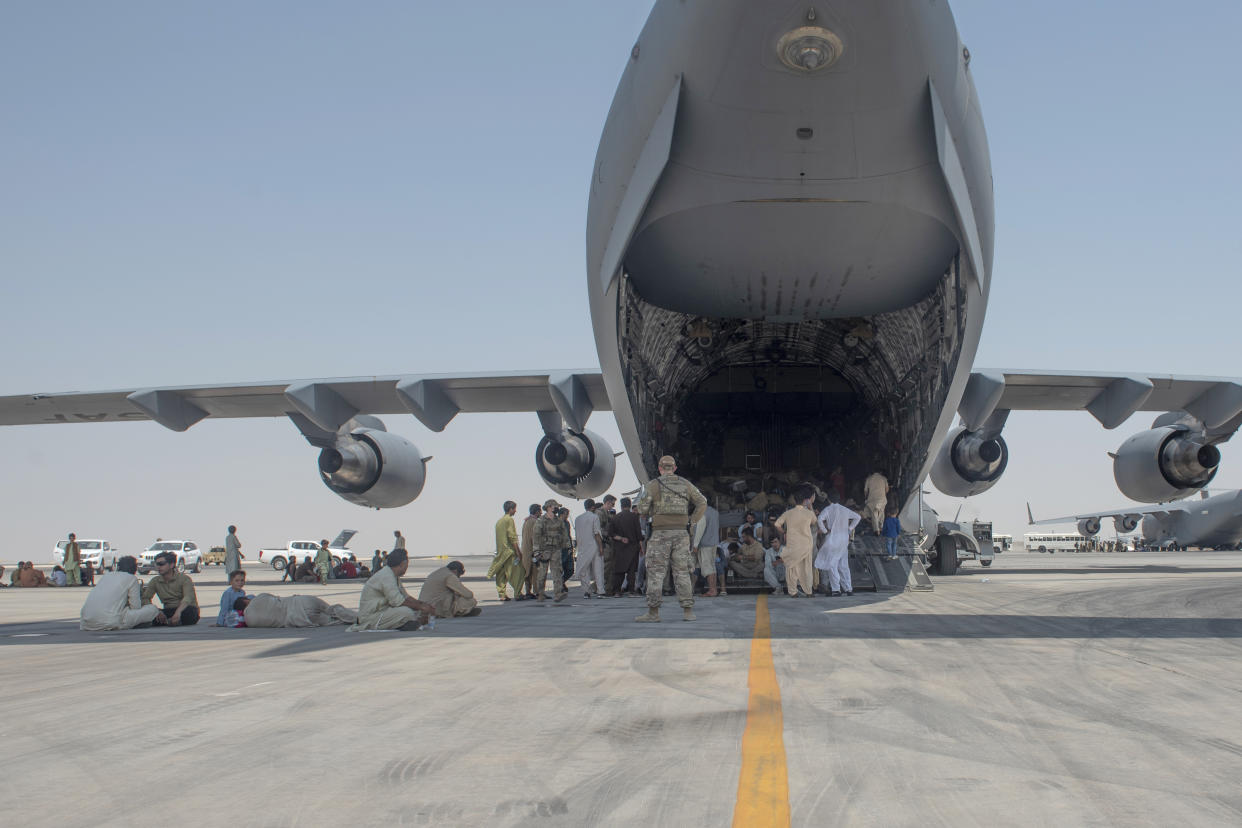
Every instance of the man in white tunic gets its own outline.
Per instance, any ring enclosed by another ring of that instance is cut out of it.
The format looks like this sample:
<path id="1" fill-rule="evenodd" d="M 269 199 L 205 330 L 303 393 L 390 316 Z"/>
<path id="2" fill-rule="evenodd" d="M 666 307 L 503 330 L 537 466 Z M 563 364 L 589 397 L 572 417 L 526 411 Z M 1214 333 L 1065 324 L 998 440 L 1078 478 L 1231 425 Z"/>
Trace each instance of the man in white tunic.
<path id="1" fill-rule="evenodd" d="M 129 629 L 142 625 L 150 625 L 160 610 L 152 604 L 143 605 L 141 586 L 135 575 L 137 564 L 134 556 L 124 556 L 117 563 L 116 571 L 103 575 L 88 595 L 80 614 L 80 628 L 86 631 Z"/>
<path id="2" fill-rule="evenodd" d="M 843 590 L 846 595 L 852 595 L 852 581 L 849 568 L 848 553 L 850 537 L 855 527 L 861 520 L 861 515 L 833 501 L 818 516 L 819 526 L 826 536 L 815 558 L 815 567 L 827 573 L 832 596 L 840 596 Z"/>
<path id="3" fill-rule="evenodd" d="M 599 517 L 595 512 L 597 504 L 591 499 L 584 501 L 584 512 L 574 520 L 574 533 L 578 540 L 578 549 L 577 567 L 573 577 L 580 581 L 584 589 L 584 598 L 590 598 L 602 595 L 608 589 L 604 579 L 604 562 L 602 556 L 602 529 Z M 594 581 L 595 587 L 591 588 Z"/>
<path id="4" fill-rule="evenodd" d="M 279 597 L 269 594 L 260 594 L 251 598 L 241 597 L 234 602 L 234 609 L 244 615 L 246 627 L 273 628 L 280 627 L 299 628 L 353 623 L 358 620 L 358 613 L 341 605 L 330 605 L 324 600 L 314 596 L 302 595 Z"/>
<path id="5" fill-rule="evenodd" d="M 401 584 L 400 579 L 408 569 L 409 562 L 406 550 L 394 550 L 388 554 L 387 565 L 367 581 L 361 594 L 357 621 L 347 629 L 354 631 L 384 629 L 397 629 L 414 630 L 434 612 L 433 607 L 410 596 Z"/>

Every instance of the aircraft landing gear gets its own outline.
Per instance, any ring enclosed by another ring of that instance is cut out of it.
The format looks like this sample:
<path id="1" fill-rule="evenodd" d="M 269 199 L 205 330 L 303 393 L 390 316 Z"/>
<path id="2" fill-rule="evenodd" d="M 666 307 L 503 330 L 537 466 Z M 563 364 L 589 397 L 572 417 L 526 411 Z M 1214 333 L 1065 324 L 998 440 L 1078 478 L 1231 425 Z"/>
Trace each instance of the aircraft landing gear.
<path id="1" fill-rule="evenodd" d="M 936 543 L 937 554 L 936 569 L 938 575 L 952 575 L 956 574 L 958 567 L 957 549 L 956 542 L 952 537 L 941 536 L 937 538 Z"/>

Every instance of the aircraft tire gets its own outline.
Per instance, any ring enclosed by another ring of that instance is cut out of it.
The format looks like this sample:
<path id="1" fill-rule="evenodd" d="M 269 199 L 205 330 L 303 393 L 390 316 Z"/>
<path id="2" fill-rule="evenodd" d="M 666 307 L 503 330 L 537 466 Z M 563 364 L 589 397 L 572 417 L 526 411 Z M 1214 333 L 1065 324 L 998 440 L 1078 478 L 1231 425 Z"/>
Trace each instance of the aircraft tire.
<path id="1" fill-rule="evenodd" d="M 980 561 L 981 565 L 985 567 L 989 567 L 992 563 L 992 561 L 988 560 L 984 560 Z"/>
<path id="2" fill-rule="evenodd" d="M 941 537 L 936 539 L 937 557 L 937 572 L 941 575 L 953 575 L 957 573 L 958 565 L 956 542 L 950 537 Z"/>

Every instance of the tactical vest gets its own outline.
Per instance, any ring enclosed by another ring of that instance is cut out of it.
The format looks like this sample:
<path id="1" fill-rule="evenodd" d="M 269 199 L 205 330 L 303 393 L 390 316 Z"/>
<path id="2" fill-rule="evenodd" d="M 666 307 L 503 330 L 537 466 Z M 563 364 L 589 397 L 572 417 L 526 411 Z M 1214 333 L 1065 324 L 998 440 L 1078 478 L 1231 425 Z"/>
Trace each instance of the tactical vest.
<path id="1" fill-rule="evenodd" d="M 683 478 L 673 475 L 656 477 L 652 482 L 652 498 L 651 515 L 665 515 L 685 517 L 692 511 L 690 498 L 688 492 L 688 483 Z"/>

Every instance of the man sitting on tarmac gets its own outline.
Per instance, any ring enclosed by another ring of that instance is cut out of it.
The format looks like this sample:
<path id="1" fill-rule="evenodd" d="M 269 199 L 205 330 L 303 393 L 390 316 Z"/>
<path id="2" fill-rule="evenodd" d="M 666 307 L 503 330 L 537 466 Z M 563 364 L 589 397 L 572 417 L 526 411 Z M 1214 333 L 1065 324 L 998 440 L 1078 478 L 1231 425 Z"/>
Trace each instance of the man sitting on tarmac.
<path id="1" fill-rule="evenodd" d="M 388 629 L 415 630 L 422 624 L 427 623 L 428 616 L 436 611 L 432 606 L 410 596 L 401 584 L 400 579 L 408 569 L 408 553 L 403 549 L 395 549 L 388 554 L 387 565 L 371 577 L 364 586 L 361 594 L 357 621 L 347 629 L 354 631 Z"/>
<path id="2" fill-rule="evenodd" d="M 153 597 L 159 597 L 162 607 L 153 620 L 156 625 L 189 626 L 197 624 L 200 618 L 200 614 L 193 582 L 187 574 L 178 571 L 176 554 L 169 552 L 161 552 L 155 558 L 157 575 L 148 581 L 142 592 L 142 599 L 145 604 L 150 604 Z"/>
<path id="3" fill-rule="evenodd" d="M 476 616 L 482 613 L 472 592 L 460 582 L 460 578 L 464 573 L 464 566 L 458 561 L 451 561 L 449 564 L 429 574 L 425 580 L 418 599 L 431 606 L 435 615 L 444 618 L 459 616 Z"/>
<path id="4" fill-rule="evenodd" d="M 80 613 L 80 629 L 93 631 L 129 629 L 152 624 L 159 611 L 153 604 L 143 605 L 141 584 L 136 577 L 137 563 L 135 557 L 127 555 L 119 559 L 116 565 L 116 571 L 104 574 L 88 595 Z"/>

